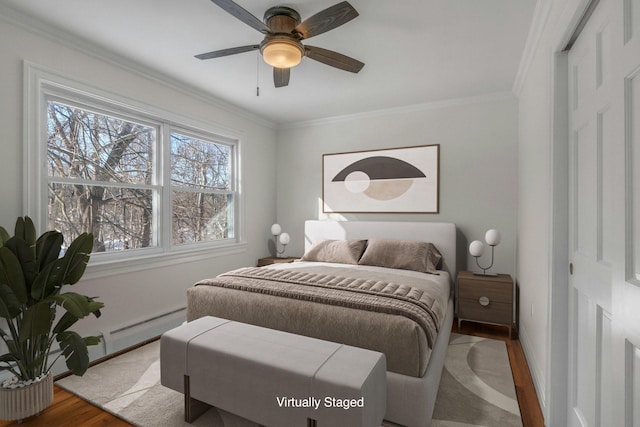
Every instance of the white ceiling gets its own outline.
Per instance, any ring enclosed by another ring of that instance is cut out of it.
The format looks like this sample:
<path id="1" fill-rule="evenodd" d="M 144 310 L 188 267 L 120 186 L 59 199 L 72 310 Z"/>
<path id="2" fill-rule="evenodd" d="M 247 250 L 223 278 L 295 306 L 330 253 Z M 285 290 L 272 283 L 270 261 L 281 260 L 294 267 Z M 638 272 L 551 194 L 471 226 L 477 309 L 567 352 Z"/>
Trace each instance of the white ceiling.
<path id="1" fill-rule="evenodd" d="M 282 124 L 446 100 L 510 91 L 514 82 L 537 0 L 349 0 L 361 16 L 338 28 L 304 41 L 303 43 L 336 51 L 360 60 L 366 64 L 360 73 L 354 74 L 333 68 L 307 58 L 291 71 L 289 87 L 274 89 L 271 68 L 259 60 L 257 51 L 203 61 L 194 58 L 195 54 L 226 48 L 259 43 L 263 35 L 225 12 L 209 0 L 0 0 L 13 8 L 171 77 L 278 124 Z M 238 4 L 260 19 L 269 7 L 277 5 L 292 7 L 305 19 L 341 0 L 235 0 Z M 260 96 L 255 95 L 259 73 Z"/>

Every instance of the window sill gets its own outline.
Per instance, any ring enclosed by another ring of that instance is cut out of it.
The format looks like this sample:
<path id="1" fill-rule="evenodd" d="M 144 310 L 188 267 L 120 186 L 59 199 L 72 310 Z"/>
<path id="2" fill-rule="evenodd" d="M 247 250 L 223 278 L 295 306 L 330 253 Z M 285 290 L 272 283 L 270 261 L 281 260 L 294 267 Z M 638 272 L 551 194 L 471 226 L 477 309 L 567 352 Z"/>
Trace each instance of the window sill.
<path id="1" fill-rule="evenodd" d="M 136 272 L 164 267 L 218 257 L 237 254 L 246 252 L 247 244 L 240 242 L 212 247 L 183 249 L 168 253 L 157 253 L 141 255 L 126 259 L 96 260 L 95 256 L 90 260 L 82 279 L 95 279 L 118 274 L 122 274 Z"/>

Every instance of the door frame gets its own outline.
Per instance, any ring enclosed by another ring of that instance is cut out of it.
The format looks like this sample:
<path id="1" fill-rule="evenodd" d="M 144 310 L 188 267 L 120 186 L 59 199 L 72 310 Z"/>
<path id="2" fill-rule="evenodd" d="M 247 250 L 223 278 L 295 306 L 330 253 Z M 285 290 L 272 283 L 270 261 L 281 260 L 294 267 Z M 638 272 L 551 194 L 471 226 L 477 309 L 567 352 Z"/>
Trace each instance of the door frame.
<path id="1" fill-rule="evenodd" d="M 547 325 L 547 368 L 545 384 L 547 400 L 546 409 L 546 425 L 557 426 L 567 425 L 569 388 L 568 380 L 569 366 L 569 276 L 568 271 L 569 257 L 569 130 L 568 109 L 569 105 L 568 82 L 568 54 L 557 49 L 553 55 L 552 100 L 552 116 L 551 120 L 552 142 L 549 153 L 550 159 L 550 229 L 548 258 L 549 274 Z"/>
<path id="2" fill-rule="evenodd" d="M 548 280 L 547 341 L 547 368 L 545 382 L 545 424 L 549 426 L 567 425 L 569 405 L 569 386 L 568 382 L 569 360 L 569 200 L 569 82 L 568 52 L 563 51 L 574 34 L 592 0 L 571 0 L 563 10 L 551 35 L 551 57 L 550 120 L 551 143 L 549 152 L 551 189 L 549 197 Z"/>

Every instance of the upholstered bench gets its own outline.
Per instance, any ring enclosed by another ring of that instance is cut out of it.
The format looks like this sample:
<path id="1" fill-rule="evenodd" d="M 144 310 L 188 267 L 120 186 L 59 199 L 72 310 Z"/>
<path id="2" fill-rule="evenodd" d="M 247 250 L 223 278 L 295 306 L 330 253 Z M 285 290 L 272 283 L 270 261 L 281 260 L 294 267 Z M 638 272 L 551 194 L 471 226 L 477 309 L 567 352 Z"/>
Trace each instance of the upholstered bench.
<path id="1" fill-rule="evenodd" d="M 214 317 L 203 317 L 167 332 L 161 337 L 161 384 L 185 395 L 185 421 L 192 422 L 212 405 L 263 425 L 272 426 L 348 426 L 379 427 L 386 411 L 386 360 L 382 353 Z"/>

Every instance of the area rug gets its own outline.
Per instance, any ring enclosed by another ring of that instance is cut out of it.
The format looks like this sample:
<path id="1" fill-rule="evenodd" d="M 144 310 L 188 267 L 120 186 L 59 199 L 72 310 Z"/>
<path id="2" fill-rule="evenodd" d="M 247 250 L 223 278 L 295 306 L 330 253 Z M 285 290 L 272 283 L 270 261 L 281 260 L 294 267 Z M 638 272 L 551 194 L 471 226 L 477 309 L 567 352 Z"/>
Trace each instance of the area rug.
<path id="1" fill-rule="evenodd" d="M 184 422 L 183 395 L 160 385 L 159 340 L 92 367 L 81 377 L 71 376 L 57 381 L 57 385 L 137 426 L 146 427 L 180 427 L 185 426 L 206 427 L 258 427 L 255 423 L 218 409 L 212 408 L 191 424 Z M 448 350 L 436 404 L 432 426 L 437 427 L 502 426 L 522 426 L 521 418 L 505 344 L 501 341 L 463 335 L 452 334 Z M 382 426 L 395 426 L 385 422 Z"/>

